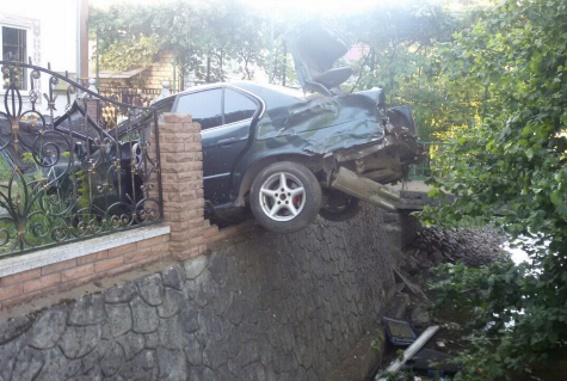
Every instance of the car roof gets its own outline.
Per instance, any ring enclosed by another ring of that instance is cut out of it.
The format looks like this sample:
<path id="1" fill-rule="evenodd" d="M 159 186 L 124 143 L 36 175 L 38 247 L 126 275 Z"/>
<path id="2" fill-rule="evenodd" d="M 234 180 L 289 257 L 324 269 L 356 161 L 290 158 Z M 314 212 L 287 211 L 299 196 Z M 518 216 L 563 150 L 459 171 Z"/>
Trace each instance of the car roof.
<path id="1" fill-rule="evenodd" d="M 301 103 L 305 103 L 306 100 L 302 92 L 296 90 L 288 87 L 250 82 L 243 81 L 235 83 L 234 86 L 254 94 L 263 99 L 268 110 L 283 107 L 289 107 Z"/>
<path id="2" fill-rule="evenodd" d="M 172 95 L 156 102 L 154 106 L 158 107 L 163 104 L 171 102 L 177 97 L 181 95 L 193 93 L 209 89 L 223 87 L 234 88 L 251 94 L 262 99 L 268 109 L 272 109 L 282 107 L 288 107 L 295 104 L 306 102 L 303 93 L 294 89 L 281 86 L 265 84 L 261 84 L 250 81 L 241 81 L 239 82 L 222 82 L 218 83 L 194 86 L 186 90 Z"/>

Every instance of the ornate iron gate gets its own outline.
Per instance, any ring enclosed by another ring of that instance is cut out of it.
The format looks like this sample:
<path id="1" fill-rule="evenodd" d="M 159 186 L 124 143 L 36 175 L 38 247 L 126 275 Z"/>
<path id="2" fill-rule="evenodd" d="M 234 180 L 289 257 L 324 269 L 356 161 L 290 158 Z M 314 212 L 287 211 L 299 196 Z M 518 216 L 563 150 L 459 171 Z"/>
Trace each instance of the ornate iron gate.
<path id="1" fill-rule="evenodd" d="M 96 236 L 118 230 L 142 226 L 162 220 L 161 186 L 157 122 L 156 112 L 152 109 L 117 102 L 102 96 L 73 81 L 69 77 L 31 64 L 7 61 L 0 61 L 3 83 L 2 108 L 0 105 L 0 258 L 69 241 Z M 57 110 L 60 96 L 66 97 L 63 114 Z M 23 76 L 28 76 L 29 91 L 21 90 Z M 41 84 L 48 82 L 47 91 L 41 92 Z"/>

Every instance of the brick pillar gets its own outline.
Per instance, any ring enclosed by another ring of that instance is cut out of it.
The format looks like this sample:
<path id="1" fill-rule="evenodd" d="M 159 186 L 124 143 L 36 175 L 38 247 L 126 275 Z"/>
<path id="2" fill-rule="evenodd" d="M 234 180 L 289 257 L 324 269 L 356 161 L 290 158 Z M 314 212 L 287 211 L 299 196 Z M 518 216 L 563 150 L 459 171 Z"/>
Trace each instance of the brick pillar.
<path id="1" fill-rule="evenodd" d="M 204 207 L 202 173 L 202 152 L 200 132 L 200 127 L 197 123 L 193 123 L 190 115 L 167 113 L 164 116 L 164 121 L 159 123 L 159 133 L 164 212 L 164 222 L 171 226 L 171 232 L 170 245 L 173 259 L 183 260 L 203 253 L 206 249 L 205 240 L 203 234 L 211 229 L 208 221 L 204 220 Z"/>

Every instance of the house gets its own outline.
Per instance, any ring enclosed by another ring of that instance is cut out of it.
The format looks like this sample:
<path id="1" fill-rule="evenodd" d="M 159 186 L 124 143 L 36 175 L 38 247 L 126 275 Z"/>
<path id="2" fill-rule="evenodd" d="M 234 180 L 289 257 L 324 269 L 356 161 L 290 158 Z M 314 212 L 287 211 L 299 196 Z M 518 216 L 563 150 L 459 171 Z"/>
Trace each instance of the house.
<path id="1" fill-rule="evenodd" d="M 115 72 L 104 70 L 97 71 L 96 62 L 91 62 L 89 66 L 90 70 L 90 77 L 97 80 L 99 93 L 104 96 L 112 98 L 123 103 L 139 105 L 148 105 L 150 101 L 158 97 L 162 92 L 165 86 L 169 86 L 170 91 L 177 92 L 184 89 L 184 84 L 181 83 L 180 74 L 181 70 L 175 62 L 175 58 L 172 52 L 162 52 L 156 61 L 146 66 L 133 68 L 122 72 Z"/>
<path id="2" fill-rule="evenodd" d="M 50 65 L 51 70 L 64 75 L 67 71 L 70 78 L 85 80 L 87 75 L 87 59 L 86 49 L 82 49 L 82 41 L 86 41 L 87 33 L 86 25 L 87 7 L 87 0 L 59 0 L 55 3 L 41 0 L 23 0 L 10 2 L 4 1 L 0 10 L 0 32 L 1 60 L 7 60 L 9 56 L 18 61 L 26 62 L 30 59 L 34 65 L 44 67 Z M 60 83 L 53 86 L 54 95 L 57 95 L 55 110 L 55 115 L 61 114 L 65 109 L 67 103 L 66 86 Z M 29 93 L 32 87 L 29 72 L 22 76 L 20 92 L 23 97 L 29 103 Z M 49 93 L 49 78 L 43 76 L 33 84 L 40 93 Z M 40 96 L 38 112 L 47 113 L 47 101 Z"/>

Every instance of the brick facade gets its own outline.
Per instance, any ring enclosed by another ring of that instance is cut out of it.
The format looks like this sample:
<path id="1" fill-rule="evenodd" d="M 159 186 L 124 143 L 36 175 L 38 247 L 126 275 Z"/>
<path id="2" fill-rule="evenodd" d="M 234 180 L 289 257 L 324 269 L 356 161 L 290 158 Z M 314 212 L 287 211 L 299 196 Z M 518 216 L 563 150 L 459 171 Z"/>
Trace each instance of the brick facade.
<path id="1" fill-rule="evenodd" d="M 174 259 L 181 260 L 201 254 L 206 250 L 205 237 L 216 231 L 216 227 L 210 226 L 209 222 L 203 219 L 204 208 L 202 172 L 202 155 L 200 131 L 200 127 L 197 123 L 193 123 L 190 115 L 170 114 L 165 114 L 164 119 L 166 123 L 160 124 L 159 135 L 164 206 L 164 220 L 171 228 L 170 245 Z"/>
<path id="2" fill-rule="evenodd" d="M 180 69 L 175 66 L 175 58 L 172 52 L 162 52 L 159 56 L 159 60 L 153 63 L 141 72 L 128 78 L 120 78 L 116 76 L 108 78 L 103 76 L 100 77 L 98 87 L 104 89 L 127 89 L 131 90 L 136 89 L 142 97 L 153 98 L 160 94 L 163 88 L 163 82 L 168 81 L 172 92 L 178 92 L 184 89 L 180 81 Z"/>
<path id="3" fill-rule="evenodd" d="M 40 267 L 0 278 L 0 310 L 25 302 L 40 296 L 47 295 L 69 290 L 92 281 L 138 268 L 148 264 L 162 260 L 169 256 L 169 241 L 167 236 L 162 236 L 90 254 L 61 262 Z M 88 245 L 89 240 L 83 243 Z"/>
<path id="4" fill-rule="evenodd" d="M 141 75 L 147 88 L 155 89 L 161 91 L 163 82 L 167 80 L 170 84 L 177 83 L 177 77 L 179 70 L 175 70 L 175 61 L 174 54 L 170 52 L 162 52 L 159 56 L 159 60 L 151 65 L 148 70 L 144 71 Z M 174 89 L 175 92 L 182 90 L 182 88 Z"/>
<path id="5" fill-rule="evenodd" d="M 0 310 L 25 302 L 38 297 L 68 290 L 105 277 L 130 271 L 158 261 L 183 260 L 202 253 L 207 249 L 206 242 L 218 232 L 217 226 L 212 226 L 203 217 L 202 157 L 199 125 L 191 122 L 191 117 L 186 115 L 166 114 L 159 126 L 159 142 L 161 157 L 164 215 L 163 225 L 169 225 L 170 233 L 83 255 L 59 262 L 33 268 L 0 277 Z M 92 245 L 92 240 L 71 244 L 70 248 L 75 247 Z M 152 149 L 157 146 L 155 142 L 151 142 Z M 27 255 L 42 255 L 40 252 Z M 154 189 L 154 198 L 158 196 Z M 104 240 L 105 236 L 97 239 Z"/>

